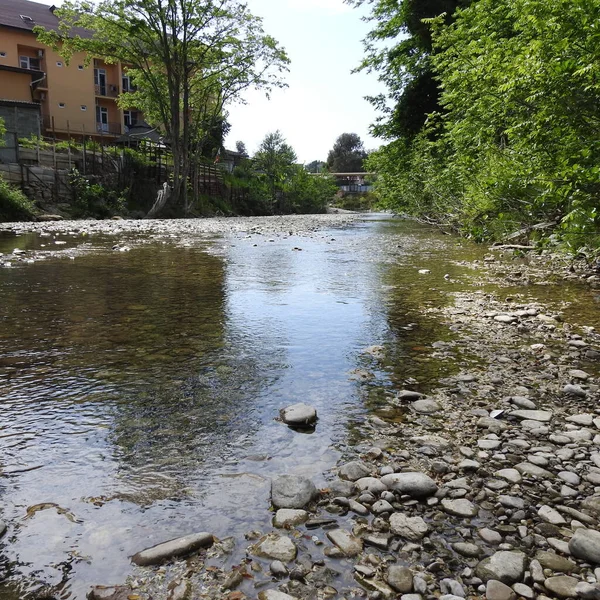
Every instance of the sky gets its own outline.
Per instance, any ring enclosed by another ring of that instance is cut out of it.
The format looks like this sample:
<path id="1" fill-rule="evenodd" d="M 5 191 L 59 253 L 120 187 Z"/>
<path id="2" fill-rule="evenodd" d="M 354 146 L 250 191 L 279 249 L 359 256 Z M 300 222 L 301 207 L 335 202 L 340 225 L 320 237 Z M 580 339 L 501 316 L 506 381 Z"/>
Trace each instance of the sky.
<path id="1" fill-rule="evenodd" d="M 245 0 L 251 12 L 263 18 L 265 32 L 275 38 L 286 50 L 291 60 L 290 70 L 285 77 L 288 88 L 273 91 L 268 100 L 264 93 L 250 91 L 244 96 L 245 104 L 237 103 L 228 107 L 231 129 L 225 144 L 228 149 L 235 149 L 235 141 L 242 140 L 251 156 L 267 134 L 279 130 L 296 152 L 299 163 L 308 163 L 314 160 L 325 160 L 337 137 L 343 133 L 358 133 L 367 149 L 376 149 L 381 142 L 369 135 L 369 127 L 376 117 L 376 112 L 364 97 L 376 95 L 384 91 L 375 74 L 351 73 L 360 63 L 364 53 L 362 42 L 370 27 L 360 19 L 367 10 L 353 8 L 339 0 Z M 47 4 L 62 4 L 61 0 L 35 0 Z"/>
<path id="2" fill-rule="evenodd" d="M 341 0 L 246 0 L 252 13 L 263 18 L 265 32 L 276 38 L 287 51 L 291 60 L 290 71 L 285 78 L 289 88 L 274 91 L 269 101 L 262 93 L 251 92 L 246 95 L 246 104 L 229 107 L 229 121 L 232 127 L 225 146 L 234 149 L 236 140 L 244 141 L 250 154 L 255 151 L 267 133 L 279 130 L 297 153 L 299 161 L 325 160 L 337 137 L 344 132 L 359 134 L 368 150 L 376 148 L 382 143 L 369 135 L 369 127 L 376 117 L 376 112 L 364 97 L 384 91 L 375 74 L 351 74 L 352 70 L 358 66 L 363 56 L 362 41 L 370 26 L 361 20 L 366 11 L 350 7 Z"/>

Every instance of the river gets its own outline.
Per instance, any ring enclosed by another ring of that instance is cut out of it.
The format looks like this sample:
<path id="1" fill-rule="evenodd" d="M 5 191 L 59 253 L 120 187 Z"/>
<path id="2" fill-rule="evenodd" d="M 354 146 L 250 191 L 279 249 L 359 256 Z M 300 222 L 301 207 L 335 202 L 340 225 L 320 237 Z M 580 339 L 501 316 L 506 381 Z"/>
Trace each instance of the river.
<path id="1" fill-rule="evenodd" d="M 390 411 L 385 399 L 408 383 L 425 393 L 431 383 L 465 365 L 430 358 L 431 344 L 454 335 L 427 310 L 450 303 L 453 292 L 464 288 L 473 272 L 465 261 L 481 260 L 487 250 L 410 223 L 379 216 L 316 232 L 267 232 L 131 234 L 109 235 L 82 236 L 81 232 L 0 234 L 0 251 L 6 255 L 18 248 L 33 258 L 0 270 L 0 344 L 1 448 L 0 512 L 9 529 L 1 543 L 4 598 L 24 598 L 42 585 L 60 591 L 60 598 L 84 598 L 91 584 L 123 582 L 131 572 L 129 557 L 146 546 L 193 531 L 209 530 L 220 537 L 242 537 L 248 530 L 269 528 L 269 479 L 283 473 L 305 474 L 325 488 L 337 462 L 362 441 L 360 424 L 368 414 L 401 421 L 403 413 Z M 320 418 L 314 434 L 296 433 L 275 420 L 281 407 L 301 401 L 316 406 Z M 383 345 L 386 358 L 375 363 L 366 348 Z M 554 292 L 541 287 L 533 293 L 546 298 Z M 579 302 L 583 308 L 594 294 Z"/>

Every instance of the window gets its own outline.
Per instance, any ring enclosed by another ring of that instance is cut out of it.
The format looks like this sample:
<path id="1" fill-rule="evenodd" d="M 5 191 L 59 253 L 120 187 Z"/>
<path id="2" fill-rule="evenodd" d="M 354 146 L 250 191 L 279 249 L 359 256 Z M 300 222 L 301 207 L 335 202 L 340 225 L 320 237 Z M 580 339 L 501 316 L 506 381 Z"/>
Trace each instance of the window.
<path id="1" fill-rule="evenodd" d="M 81 105 L 81 107 L 80 107 L 82 111 L 87 111 L 87 105 Z"/>
<path id="2" fill-rule="evenodd" d="M 124 114 L 124 124 L 127 129 L 131 128 L 137 124 L 138 117 L 138 113 L 135 111 L 125 110 L 123 114 Z"/>
<path id="3" fill-rule="evenodd" d="M 0 52 L 0 57 L 2 58 L 6 57 L 6 52 Z"/>
<path id="4" fill-rule="evenodd" d="M 33 70 L 40 71 L 40 58 L 34 58 L 26 56 L 19 56 L 20 68 Z"/>
<path id="5" fill-rule="evenodd" d="M 82 71 L 84 70 L 84 66 L 82 65 L 78 65 L 78 70 Z"/>
<path id="6" fill-rule="evenodd" d="M 102 107 L 96 104 L 96 123 L 98 131 L 102 131 L 109 132 L 108 117 L 108 110 L 106 107 Z"/>
<path id="7" fill-rule="evenodd" d="M 58 103 L 59 108 L 64 109 L 65 107 L 65 103 L 61 102 Z"/>
<path id="8" fill-rule="evenodd" d="M 63 65 L 64 64 L 60 61 L 57 61 L 56 64 L 57 67 L 62 67 Z"/>
<path id="9" fill-rule="evenodd" d="M 123 75 L 122 78 L 122 91 L 125 92 L 133 92 L 137 89 L 133 85 L 131 81 L 131 78 L 127 75 Z"/>

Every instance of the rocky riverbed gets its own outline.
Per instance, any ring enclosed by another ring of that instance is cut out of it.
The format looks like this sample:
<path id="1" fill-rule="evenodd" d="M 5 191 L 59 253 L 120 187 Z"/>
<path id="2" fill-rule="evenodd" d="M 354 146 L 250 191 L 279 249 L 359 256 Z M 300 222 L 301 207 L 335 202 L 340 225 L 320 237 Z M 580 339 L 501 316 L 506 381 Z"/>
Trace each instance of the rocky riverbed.
<path id="1" fill-rule="evenodd" d="M 89 597 L 106 600 L 254 599 L 271 600 L 358 598 L 417 600 L 483 598 L 490 600 L 600 598 L 600 431 L 599 384 L 600 334 L 587 323 L 570 322 L 558 310 L 518 295 L 506 296 L 501 287 L 517 279 L 558 286 L 564 278 L 596 284 L 596 275 L 564 259 L 532 258 L 517 261 L 508 253 L 493 252 L 487 259 L 466 265 L 474 270 L 473 287 L 454 292 L 452 304 L 427 309 L 440 322 L 440 339 L 426 348 L 430 360 L 457 366 L 455 375 L 438 379 L 424 395 L 417 381 L 410 379 L 403 390 L 385 390 L 387 406 L 402 418 L 385 419 L 369 414 L 360 427 L 363 442 L 329 474 L 327 486 L 317 490 L 310 477 L 278 476 L 271 481 L 271 504 L 260 509 L 272 513 L 272 529 L 247 531 L 244 539 L 212 537 L 209 523 L 199 523 L 197 531 L 166 546 L 139 551 L 134 574 L 122 587 L 94 588 Z M 23 224 L 22 232 L 34 227 L 79 233 L 78 227 L 98 227 L 108 234 L 129 224 Z M 386 346 L 374 344 L 363 351 L 373 373 L 386 355 Z M 308 407 L 301 407 L 302 417 L 289 425 L 322 426 Z M 282 234 L 281 226 L 270 229 L 272 221 L 256 220 L 262 234 Z M 308 223 L 286 221 L 295 233 L 313 231 Z M 229 219 L 223 220 L 241 234 L 248 228 Z M 363 380 L 368 381 L 371 370 L 365 369 Z M 416 277 L 430 277 L 425 269 Z"/>

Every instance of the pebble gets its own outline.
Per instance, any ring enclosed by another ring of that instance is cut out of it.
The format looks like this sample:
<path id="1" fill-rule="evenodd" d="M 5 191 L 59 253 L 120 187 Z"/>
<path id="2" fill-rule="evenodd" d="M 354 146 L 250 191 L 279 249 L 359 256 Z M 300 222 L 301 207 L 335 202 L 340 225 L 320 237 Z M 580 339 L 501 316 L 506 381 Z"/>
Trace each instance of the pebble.
<path id="1" fill-rule="evenodd" d="M 339 477 L 345 480 L 353 482 L 370 475 L 371 469 L 364 461 L 353 461 L 342 465 L 339 470 Z"/>
<path id="2" fill-rule="evenodd" d="M 407 567 L 396 565 L 389 565 L 386 580 L 389 586 L 398 592 L 403 594 L 410 593 L 413 589 L 413 576 L 411 570 Z"/>
<path id="3" fill-rule="evenodd" d="M 548 523 L 556 525 L 563 525 L 567 523 L 566 521 L 559 512 L 549 506 L 545 505 L 538 510 L 538 516 L 543 520 Z"/>
<path id="4" fill-rule="evenodd" d="M 495 580 L 489 580 L 485 588 L 485 595 L 487 600 L 516 600 L 517 595 L 510 587 L 499 581 Z"/>
<path id="5" fill-rule="evenodd" d="M 403 513 L 395 512 L 397 513 L 392 514 L 389 521 L 391 531 L 395 534 L 414 542 L 421 540 L 429 532 L 429 527 L 421 517 L 409 517 Z"/>
<path id="6" fill-rule="evenodd" d="M 466 499 L 451 500 L 449 499 L 443 499 L 441 503 L 446 512 L 452 515 L 465 518 L 474 517 L 478 515 L 478 508 L 473 503 Z"/>

